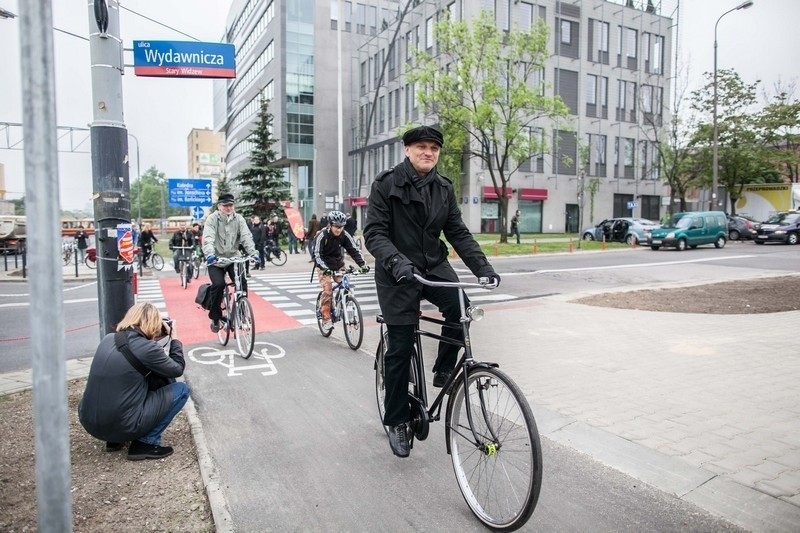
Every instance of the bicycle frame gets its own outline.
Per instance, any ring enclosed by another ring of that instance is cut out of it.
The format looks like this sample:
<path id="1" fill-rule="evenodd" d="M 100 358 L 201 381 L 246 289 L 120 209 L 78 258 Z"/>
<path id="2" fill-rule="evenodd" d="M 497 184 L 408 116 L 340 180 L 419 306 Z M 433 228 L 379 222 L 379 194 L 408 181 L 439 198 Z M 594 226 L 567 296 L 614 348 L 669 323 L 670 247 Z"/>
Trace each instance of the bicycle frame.
<path id="1" fill-rule="evenodd" d="M 486 366 L 499 366 L 494 363 L 475 362 L 472 353 L 469 331 L 470 324 L 474 320 L 470 315 L 470 311 L 465 306 L 465 299 L 464 288 L 480 288 L 489 290 L 495 288 L 497 284 L 489 284 L 487 278 L 481 278 L 478 283 L 446 282 L 433 282 L 415 274 L 415 278 L 422 284 L 434 287 L 450 287 L 458 289 L 460 314 L 459 324 L 453 323 L 423 315 L 419 317 L 421 321 L 452 328 L 462 328 L 463 341 L 445 337 L 443 335 L 423 330 L 418 325 L 415 331 L 415 338 L 417 357 L 412 357 L 412 365 L 416 365 L 416 372 L 420 379 L 421 383 L 417 388 L 420 397 L 416 398 L 425 409 L 430 421 L 436 421 L 440 420 L 445 397 L 453 386 L 457 379 L 463 379 L 465 390 L 465 395 L 469 395 L 468 374 L 470 368 L 475 365 Z M 464 348 L 464 353 L 457 363 L 454 371 L 442 387 L 432 404 L 428 406 L 427 390 L 424 369 L 424 362 L 422 344 L 422 336 Z M 464 402 L 475 444 L 480 443 L 482 437 L 475 432 L 470 402 Z M 382 322 L 381 333 L 383 339 L 384 325 Z M 448 452 L 450 453 L 448 440 Z"/>

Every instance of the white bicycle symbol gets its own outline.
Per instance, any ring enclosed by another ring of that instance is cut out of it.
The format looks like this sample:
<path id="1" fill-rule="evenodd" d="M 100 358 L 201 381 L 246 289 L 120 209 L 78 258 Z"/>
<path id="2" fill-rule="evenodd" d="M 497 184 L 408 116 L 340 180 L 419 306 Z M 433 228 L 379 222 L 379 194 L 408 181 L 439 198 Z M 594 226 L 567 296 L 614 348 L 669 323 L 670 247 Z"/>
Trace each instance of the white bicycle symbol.
<path id="1" fill-rule="evenodd" d="M 226 349 L 220 350 L 215 348 L 203 346 L 195 348 L 189 351 L 188 356 L 195 363 L 210 365 L 218 364 L 228 369 L 227 377 L 242 376 L 244 371 L 260 370 L 262 375 L 267 376 L 277 374 L 277 368 L 271 359 L 283 358 L 286 352 L 283 348 L 273 343 L 261 342 L 255 342 L 253 354 L 249 360 L 243 360 L 235 349 Z"/>

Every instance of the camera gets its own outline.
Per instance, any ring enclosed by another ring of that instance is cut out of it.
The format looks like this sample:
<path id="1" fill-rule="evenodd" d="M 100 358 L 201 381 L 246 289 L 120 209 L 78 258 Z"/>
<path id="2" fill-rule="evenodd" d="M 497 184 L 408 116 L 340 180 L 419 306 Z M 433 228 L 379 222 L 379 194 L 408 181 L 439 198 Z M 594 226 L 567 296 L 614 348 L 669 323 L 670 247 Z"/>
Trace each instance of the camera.
<path id="1" fill-rule="evenodd" d="M 173 330 L 173 321 L 169 318 L 162 318 L 162 329 L 161 327 L 162 336 L 166 336 L 171 335 L 171 334 Z"/>

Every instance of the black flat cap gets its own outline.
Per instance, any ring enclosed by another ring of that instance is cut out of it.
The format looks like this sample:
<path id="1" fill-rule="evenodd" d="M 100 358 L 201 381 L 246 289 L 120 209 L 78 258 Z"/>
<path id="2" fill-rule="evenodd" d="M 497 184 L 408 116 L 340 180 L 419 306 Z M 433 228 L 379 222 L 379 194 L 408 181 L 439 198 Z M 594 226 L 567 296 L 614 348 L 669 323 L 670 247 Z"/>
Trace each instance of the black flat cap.
<path id="1" fill-rule="evenodd" d="M 220 195 L 218 199 L 218 204 L 234 204 L 235 200 L 233 195 L 229 193 L 225 193 L 225 194 Z"/>
<path id="2" fill-rule="evenodd" d="M 443 145 L 443 135 L 439 130 L 430 126 L 418 126 L 407 131 L 402 137 L 404 145 L 408 145 L 423 140 L 429 140 L 437 143 L 441 148 Z"/>

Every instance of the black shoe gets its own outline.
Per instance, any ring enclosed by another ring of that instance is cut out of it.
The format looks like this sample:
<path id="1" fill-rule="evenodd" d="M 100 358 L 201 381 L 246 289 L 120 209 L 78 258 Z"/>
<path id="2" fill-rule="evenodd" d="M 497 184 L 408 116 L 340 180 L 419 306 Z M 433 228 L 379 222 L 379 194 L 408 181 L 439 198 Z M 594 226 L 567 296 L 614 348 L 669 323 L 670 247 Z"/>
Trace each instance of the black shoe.
<path id="1" fill-rule="evenodd" d="M 127 458 L 129 460 L 159 459 L 162 458 L 167 457 L 173 453 L 173 448 L 168 446 L 164 447 L 157 445 L 152 445 L 137 440 L 132 442 L 129 448 Z"/>
<path id="2" fill-rule="evenodd" d="M 395 455 L 402 458 L 408 457 L 410 453 L 409 443 L 407 433 L 407 426 L 405 423 L 394 427 L 389 427 L 389 436 L 390 446 L 394 454 Z"/>
<path id="3" fill-rule="evenodd" d="M 210 325 L 210 327 L 211 331 L 215 333 L 219 332 L 222 327 L 220 321 L 218 320 L 213 320 Z"/>
<path id="4" fill-rule="evenodd" d="M 451 371 L 442 370 L 438 371 L 434 374 L 433 382 L 433 386 L 437 388 L 442 388 L 450 377 L 451 375 Z"/>
<path id="5" fill-rule="evenodd" d="M 106 452 L 113 452 L 121 450 L 124 446 L 123 443 L 113 442 L 106 442 L 106 446 L 105 448 Z"/>

